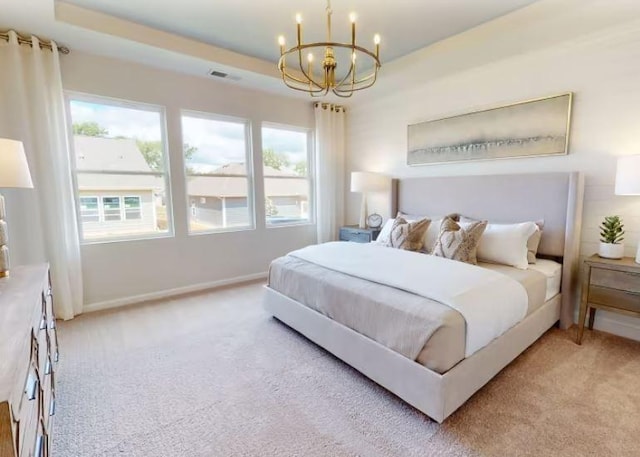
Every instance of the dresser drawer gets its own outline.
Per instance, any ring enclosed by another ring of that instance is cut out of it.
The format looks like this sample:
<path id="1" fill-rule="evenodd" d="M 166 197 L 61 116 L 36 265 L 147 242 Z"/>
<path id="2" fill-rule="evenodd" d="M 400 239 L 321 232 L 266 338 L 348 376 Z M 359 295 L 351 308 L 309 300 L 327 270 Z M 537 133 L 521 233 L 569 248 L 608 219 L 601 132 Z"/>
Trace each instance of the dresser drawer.
<path id="1" fill-rule="evenodd" d="M 590 285 L 621 290 L 636 293 L 640 293 L 640 275 L 635 273 L 611 270 L 600 268 L 592 268 L 591 273 Z"/>
<path id="2" fill-rule="evenodd" d="M 591 285 L 589 288 L 588 302 L 590 303 L 603 305 L 640 313 L 640 292 L 630 292 Z"/>

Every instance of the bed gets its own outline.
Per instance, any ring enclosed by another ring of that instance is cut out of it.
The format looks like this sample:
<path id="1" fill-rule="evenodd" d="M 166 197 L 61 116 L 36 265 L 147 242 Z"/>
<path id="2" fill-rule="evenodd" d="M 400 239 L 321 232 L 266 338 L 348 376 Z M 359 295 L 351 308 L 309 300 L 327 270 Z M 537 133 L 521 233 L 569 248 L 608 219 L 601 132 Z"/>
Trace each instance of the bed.
<path id="1" fill-rule="evenodd" d="M 485 265 L 481 274 L 511 277 L 510 283 L 501 283 L 497 289 L 517 282 L 528 297 L 522 315 L 497 336 L 480 335 L 487 340 L 471 349 L 470 344 L 484 329 L 482 321 L 476 322 L 445 300 L 439 301 L 410 288 L 392 282 L 378 283 L 375 268 L 371 268 L 371 276 L 355 277 L 349 269 L 329 268 L 312 259 L 290 255 L 273 262 L 263 304 L 268 312 L 436 421 L 441 423 L 479 389 L 557 322 L 564 329 L 572 324 L 575 299 L 580 226 L 582 209 L 583 177 L 578 173 L 546 173 L 538 174 L 425 178 L 411 178 L 393 182 L 391 213 L 424 214 L 446 214 L 454 212 L 501 223 L 544 220 L 544 230 L 538 253 L 543 260 L 537 268 L 520 270 L 494 265 Z M 387 263 L 388 248 L 341 243 L 322 247 L 351 260 L 360 268 Z M 379 324 L 351 325 L 349 315 L 339 316 L 343 309 L 366 309 L 378 307 L 386 317 L 387 327 Z M 419 266 L 437 261 L 422 253 L 395 253 L 397 265 L 416 260 Z M 385 330 L 400 326 L 412 337 L 411 341 Z M 443 278 L 467 273 L 453 264 L 453 271 L 442 271 Z M 552 262 L 558 262 L 562 265 L 554 270 Z M 508 300 L 517 301 L 515 291 Z M 379 266 L 381 272 L 392 266 Z"/>

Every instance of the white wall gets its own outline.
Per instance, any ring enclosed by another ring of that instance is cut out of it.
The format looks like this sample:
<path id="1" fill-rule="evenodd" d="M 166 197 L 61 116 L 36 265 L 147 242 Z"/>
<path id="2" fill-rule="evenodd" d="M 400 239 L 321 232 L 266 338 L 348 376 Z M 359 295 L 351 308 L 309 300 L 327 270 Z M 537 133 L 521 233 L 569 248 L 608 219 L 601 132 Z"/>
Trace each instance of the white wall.
<path id="1" fill-rule="evenodd" d="M 308 101 L 286 98 L 240 88 L 231 84 L 170 72 L 123 61 L 75 52 L 62 58 L 63 86 L 67 90 L 166 106 L 175 232 L 175 237 L 147 240 L 83 245 L 82 252 L 85 303 L 94 309 L 105 304 L 125 302 L 127 298 L 233 279 L 265 273 L 271 260 L 289 251 L 316 242 L 315 225 L 273 228 L 265 228 L 263 205 L 256 205 L 256 230 L 191 236 L 187 235 L 187 214 L 182 155 L 180 110 L 184 109 L 229 115 L 249 119 L 252 124 L 254 151 L 261 151 L 260 125 L 262 121 L 312 128 L 314 124 L 312 104 Z M 261 153 L 254 160 L 256 184 L 256 202 L 263 201 Z"/>
<path id="2" fill-rule="evenodd" d="M 626 241 L 627 255 L 634 255 L 640 239 L 640 197 L 618 197 L 614 195 L 615 155 L 640 154 L 640 81 L 640 13 L 637 2 L 591 0 L 543 1 L 422 50 L 382 68 L 382 78 L 377 87 L 349 108 L 349 122 L 347 171 L 364 170 L 383 172 L 397 177 L 511 173 L 580 170 L 587 176 L 581 254 L 590 255 L 597 251 L 598 235 L 597 225 L 605 215 L 618 214 L 623 217 L 627 232 Z M 569 155 L 543 158 L 517 159 L 415 167 L 406 167 L 407 125 L 418 122 L 569 91 L 575 93 Z M 595 327 L 640 339 L 640 320 L 599 312 Z M 348 219 L 354 224 L 358 219 L 359 196 L 347 195 Z M 388 214 L 386 199 L 378 198 L 370 202 L 370 210 Z"/>

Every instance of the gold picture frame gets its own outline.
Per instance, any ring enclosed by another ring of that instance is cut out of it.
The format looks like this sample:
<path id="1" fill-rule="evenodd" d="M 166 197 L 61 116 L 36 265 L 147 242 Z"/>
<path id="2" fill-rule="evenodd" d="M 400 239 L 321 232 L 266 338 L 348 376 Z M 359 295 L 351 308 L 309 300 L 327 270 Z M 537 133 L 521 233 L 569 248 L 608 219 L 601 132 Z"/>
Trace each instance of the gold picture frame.
<path id="1" fill-rule="evenodd" d="M 407 165 L 414 166 L 473 161 L 564 155 L 568 154 L 573 93 L 567 93 L 539 98 L 429 121 L 409 125 L 407 137 Z"/>

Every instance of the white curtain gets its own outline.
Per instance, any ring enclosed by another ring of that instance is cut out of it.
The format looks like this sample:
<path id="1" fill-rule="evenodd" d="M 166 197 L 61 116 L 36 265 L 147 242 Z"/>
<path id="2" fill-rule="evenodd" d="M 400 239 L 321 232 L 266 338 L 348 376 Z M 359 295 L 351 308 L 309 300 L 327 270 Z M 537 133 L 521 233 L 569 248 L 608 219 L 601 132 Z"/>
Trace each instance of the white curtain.
<path id="1" fill-rule="evenodd" d="M 38 39 L 33 37 L 30 44 L 19 44 L 16 32 L 9 32 L 9 42 L 0 39 L 0 137 L 21 140 L 24 144 L 35 189 L 1 189 L 6 199 L 10 254 L 12 266 L 48 261 L 51 265 L 55 310 L 59 318 L 70 319 L 82 311 L 83 295 L 80 250 L 70 162 L 68 139 L 65 124 L 65 111 L 58 50 L 54 43 L 50 49 L 41 49 Z"/>
<path id="2" fill-rule="evenodd" d="M 345 180 L 345 130 L 346 116 L 344 108 L 329 103 L 315 103 L 316 136 L 316 197 L 317 205 L 317 243 L 323 243 L 337 239 L 339 228 L 343 224 L 344 218 Z"/>

